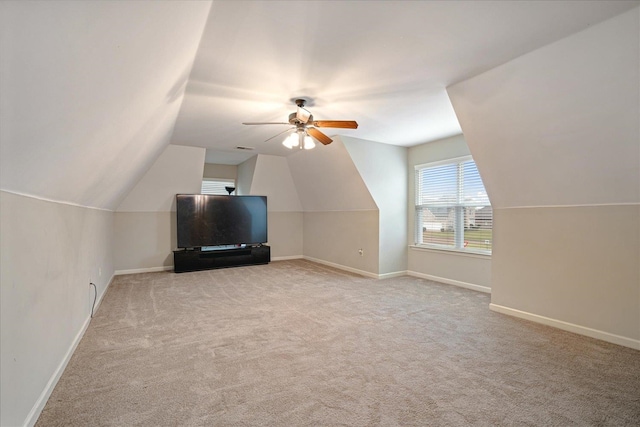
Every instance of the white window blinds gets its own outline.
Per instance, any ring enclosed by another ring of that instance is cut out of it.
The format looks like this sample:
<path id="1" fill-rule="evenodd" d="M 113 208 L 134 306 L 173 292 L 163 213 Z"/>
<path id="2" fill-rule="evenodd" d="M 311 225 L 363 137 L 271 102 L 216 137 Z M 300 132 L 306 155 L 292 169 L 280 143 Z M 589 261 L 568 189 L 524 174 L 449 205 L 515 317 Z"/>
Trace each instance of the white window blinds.
<path id="1" fill-rule="evenodd" d="M 218 179 L 205 179 L 202 181 L 201 194 L 223 195 L 227 195 L 229 194 L 225 188 L 227 186 L 231 187 L 235 187 L 234 180 Z"/>
<path id="2" fill-rule="evenodd" d="M 492 212 L 490 202 L 474 161 L 468 157 L 448 161 L 416 166 L 416 221 L 415 240 L 416 244 L 458 250 L 466 250 L 484 252 L 490 252 L 492 243 Z"/>

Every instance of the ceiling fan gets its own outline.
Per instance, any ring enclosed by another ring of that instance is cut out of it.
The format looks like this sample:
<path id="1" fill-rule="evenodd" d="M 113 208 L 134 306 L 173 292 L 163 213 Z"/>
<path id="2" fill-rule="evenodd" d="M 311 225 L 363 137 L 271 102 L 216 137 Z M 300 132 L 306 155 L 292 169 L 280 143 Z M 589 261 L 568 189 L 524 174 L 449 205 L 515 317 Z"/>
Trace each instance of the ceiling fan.
<path id="1" fill-rule="evenodd" d="M 288 122 L 243 122 L 244 125 L 269 125 L 273 124 L 282 125 L 292 125 L 294 126 L 266 140 L 265 142 L 284 134 L 294 130 L 296 131 L 284 140 L 283 144 L 288 148 L 298 147 L 308 149 L 314 148 L 315 144 L 311 138 L 313 137 L 324 145 L 330 144 L 333 140 L 318 129 L 323 127 L 330 128 L 357 129 L 358 125 L 356 121 L 315 120 L 310 112 L 304 108 L 307 100 L 301 98 L 293 100 L 298 107 L 296 112 L 290 114 Z"/>

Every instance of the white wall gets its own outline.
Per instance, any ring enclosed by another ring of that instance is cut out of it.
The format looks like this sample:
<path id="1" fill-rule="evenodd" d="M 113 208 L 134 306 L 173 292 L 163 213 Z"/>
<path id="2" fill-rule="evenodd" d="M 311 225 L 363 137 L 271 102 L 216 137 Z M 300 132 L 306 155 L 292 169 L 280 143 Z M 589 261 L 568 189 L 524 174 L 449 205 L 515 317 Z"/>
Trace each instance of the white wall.
<path id="1" fill-rule="evenodd" d="M 287 158 L 302 206 L 305 212 L 328 211 L 378 210 L 375 202 L 349 154 L 340 138 L 336 138 L 330 145 L 319 146 L 312 150 L 300 150 Z"/>
<path id="2" fill-rule="evenodd" d="M 494 214 L 501 227 L 496 231 L 494 245 L 500 252 L 493 265 L 496 293 L 491 302 L 501 307 L 510 308 L 608 333 L 609 337 L 597 334 L 593 336 L 633 347 L 637 343 L 640 326 L 640 276 L 638 270 L 640 255 L 640 205 L 613 205 L 609 206 L 561 207 L 549 207 L 518 209 L 500 209 Z M 522 243 L 514 242 L 511 236 L 516 236 Z"/>
<path id="3" fill-rule="evenodd" d="M 408 255 L 408 271 L 413 275 L 485 291 L 489 290 L 491 286 L 491 256 L 487 255 L 466 254 L 410 247 Z M 408 245 L 415 245 L 415 166 L 431 162 L 446 160 L 469 155 L 469 150 L 463 134 L 408 148 L 408 192 L 409 196 L 408 205 Z"/>
<path id="4" fill-rule="evenodd" d="M 115 267 L 118 272 L 132 272 L 153 269 L 170 268 L 173 264 L 172 250 L 176 250 L 176 231 L 175 198 L 176 194 L 200 194 L 205 153 L 205 148 L 169 145 L 138 183 L 123 200 L 115 214 L 115 253 L 114 257 Z"/>
<path id="5" fill-rule="evenodd" d="M 492 271 L 492 308 L 621 344 L 640 348 L 640 239 L 638 206 L 640 202 L 640 66 L 640 8 L 635 9 L 523 56 L 490 71 L 447 89 L 494 208 L 494 241 Z"/>
<path id="6" fill-rule="evenodd" d="M 302 208 L 286 157 L 267 155 L 257 155 L 240 165 L 239 182 L 242 181 L 243 194 L 260 195 L 267 196 L 268 206 L 268 243 L 271 248 L 271 257 L 276 260 L 281 259 L 303 257 L 303 217 Z"/>
<path id="7" fill-rule="evenodd" d="M 286 157 L 267 155 L 258 155 L 251 183 L 250 194 L 257 195 L 263 195 L 268 197 L 268 208 L 270 212 L 300 212 L 302 207 L 289 167 Z"/>
<path id="8" fill-rule="evenodd" d="M 99 303 L 114 272 L 113 257 L 113 212 L 26 197 L 2 191 L 0 195 L 0 263 L 2 267 L 0 275 L 0 329 L 1 333 L 0 360 L 0 426 L 14 426 L 35 423 L 38 416 L 89 322 L 94 295 L 90 282 L 96 283 Z"/>
<path id="9" fill-rule="evenodd" d="M 0 425 L 9 426 L 34 423 L 88 323 L 94 293 L 88 281 L 95 282 L 100 299 L 114 272 L 114 213 L 96 208 L 114 209 L 168 143 L 182 100 L 184 89 L 211 2 L 187 2 L 129 3 L 60 1 L 56 2 L 0 2 L 0 94 L 0 172 L 1 192 L 1 368 Z M 36 196 L 23 197 L 9 192 Z"/>
<path id="10" fill-rule="evenodd" d="M 257 159 L 257 155 L 250 158 L 244 162 L 238 165 L 237 187 L 236 194 L 239 195 L 249 195 L 251 190 L 251 186 L 253 181 L 253 175 L 255 170 Z"/>
<path id="11" fill-rule="evenodd" d="M 292 176 L 304 211 L 303 223 L 304 229 L 304 256 L 319 261 L 371 275 L 379 275 L 379 221 L 378 208 L 341 139 L 336 137 L 331 145 L 319 146 L 312 150 L 302 150 L 287 157 Z M 358 253 L 360 249 L 364 250 L 362 256 Z"/>
<path id="12" fill-rule="evenodd" d="M 344 144 L 352 160 L 379 210 L 379 274 L 404 273 L 407 269 L 407 180 L 407 148 L 349 137 L 338 137 Z"/>
<path id="13" fill-rule="evenodd" d="M 209 163 L 204 163 L 203 178 L 227 179 L 231 179 L 235 181 L 237 179 L 238 171 L 238 166 L 236 165 L 217 164 Z"/>
<path id="14" fill-rule="evenodd" d="M 177 250 L 177 219 L 175 211 L 160 211 L 156 212 L 114 212 L 114 240 L 115 244 L 114 257 L 114 264 L 119 274 L 170 269 L 173 265 L 173 250 Z"/>
<path id="15" fill-rule="evenodd" d="M 1 267 L 1 366 L 0 425 L 7 426 L 33 424 L 88 323 L 93 293 L 88 281 L 96 283 L 100 299 L 114 271 L 114 212 L 94 208 L 114 209 L 154 161 L 169 140 L 182 101 L 184 89 L 210 7 L 210 2 L 34 2 L 4 1 L 0 3 L 0 99 Z"/>
<path id="16" fill-rule="evenodd" d="M 162 153 L 155 162 L 121 202 L 117 209 L 118 212 L 167 212 L 176 210 L 175 201 L 176 194 L 199 194 L 201 189 L 205 150 L 204 148 L 173 145 L 167 145 Z"/>
<path id="17" fill-rule="evenodd" d="M 304 256 L 309 259 L 375 278 L 379 273 L 379 214 L 377 210 L 347 210 L 345 211 L 316 211 L 304 213 Z M 364 255 L 358 254 L 361 248 Z"/>
<path id="18" fill-rule="evenodd" d="M 268 213 L 268 240 L 267 244 L 271 247 L 271 259 L 275 261 L 285 259 L 301 258 L 303 255 L 303 212 L 290 212 L 284 211 L 276 212 L 272 211 Z"/>

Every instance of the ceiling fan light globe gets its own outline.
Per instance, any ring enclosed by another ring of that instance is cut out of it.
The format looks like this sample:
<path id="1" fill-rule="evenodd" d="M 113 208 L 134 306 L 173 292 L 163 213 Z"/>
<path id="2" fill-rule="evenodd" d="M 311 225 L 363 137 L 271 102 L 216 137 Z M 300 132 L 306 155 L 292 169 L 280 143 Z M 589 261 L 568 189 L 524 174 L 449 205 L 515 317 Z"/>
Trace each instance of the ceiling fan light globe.
<path id="1" fill-rule="evenodd" d="M 315 144 L 313 140 L 310 136 L 305 136 L 304 141 L 304 149 L 309 150 L 314 148 L 315 146 Z"/>
<path id="2" fill-rule="evenodd" d="M 291 150 L 294 146 L 298 146 L 298 139 L 296 134 L 295 133 L 290 135 L 283 141 L 283 145 Z"/>

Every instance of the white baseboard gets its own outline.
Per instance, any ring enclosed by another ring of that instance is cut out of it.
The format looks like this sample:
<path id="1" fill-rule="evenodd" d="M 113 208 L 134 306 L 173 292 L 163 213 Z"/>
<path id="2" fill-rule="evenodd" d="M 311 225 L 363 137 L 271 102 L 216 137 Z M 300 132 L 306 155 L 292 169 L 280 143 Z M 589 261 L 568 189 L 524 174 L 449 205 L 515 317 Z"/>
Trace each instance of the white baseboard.
<path id="1" fill-rule="evenodd" d="M 296 255 L 292 256 L 285 256 L 273 257 L 272 256 L 271 261 L 282 261 L 289 260 L 302 259 L 305 257 L 302 255 Z"/>
<path id="2" fill-rule="evenodd" d="M 559 320 L 495 304 L 491 303 L 489 308 L 493 311 L 531 321 L 582 335 L 638 350 L 640 350 L 640 340 L 630 338 L 582 326 Z"/>
<path id="3" fill-rule="evenodd" d="M 367 277 L 377 279 L 385 279 L 394 277 L 398 277 L 407 275 L 407 271 L 402 271 L 380 274 L 373 273 L 362 270 L 327 261 L 307 256 L 301 257 L 306 260 L 329 266 L 338 269 L 361 275 Z"/>
<path id="4" fill-rule="evenodd" d="M 306 260 L 314 262 L 325 265 L 342 270 L 361 275 L 367 277 L 379 279 L 379 275 L 374 273 L 369 272 L 346 266 L 339 264 L 323 260 L 307 256 L 302 257 Z"/>
<path id="5" fill-rule="evenodd" d="M 327 265 L 339 269 L 362 275 L 368 277 L 380 279 L 403 276 L 408 273 L 405 271 L 394 272 L 382 274 L 376 274 L 334 263 L 314 258 L 301 255 L 294 255 L 292 256 L 271 257 L 271 261 L 280 261 L 300 259 L 304 259 L 321 264 Z M 167 271 L 173 270 L 175 266 L 164 266 L 160 267 L 155 267 L 134 269 L 120 270 L 115 271 L 116 276 L 120 275 Z"/>
<path id="6" fill-rule="evenodd" d="M 400 271 L 392 272 L 388 273 L 378 274 L 378 278 L 381 279 L 386 279 L 390 278 L 406 276 L 408 273 L 406 270 L 404 271 Z"/>
<path id="7" fill-rule="evenodd" d="M 91 321 L 91 316 L 89 310 L 89 317 L 86 319 L 81 328 L 74 338 L 69 348 L 53 374 L 50 378 L 42 392 L 27 416 L 23 425 L 29 427 L 33 427 L 37 421 L 49 398 L 70 360 L 74 352 L 79 344 Z M 94 314 L 100 305 L 105 295 L 115 276 L 115 273 L 110 279 L 103 291 L 96 300 L 94 308 Z"/>
<path id="8" fill-rule="evenodd" d="M 416 277 L 439 282 L 456 286 L 476 291 L 487 293 L 491 294 L 491 288 L 489 287 L 479 285 L 441 277 L 422 273 L 411 271 L 406 272 L 409 276 Z"/>
<path id="9" fill-rule="evenodd" d="M 139 268 L 138 269 L 116 270 L 115 273 L 116 276 L 120 275 L 133 274 L 153 272 L 169 271 L 174 270 L 174 266 L 163 266 L 159 267 Z"/>

